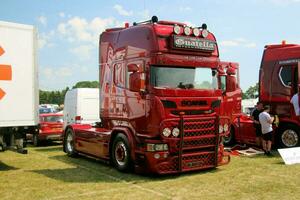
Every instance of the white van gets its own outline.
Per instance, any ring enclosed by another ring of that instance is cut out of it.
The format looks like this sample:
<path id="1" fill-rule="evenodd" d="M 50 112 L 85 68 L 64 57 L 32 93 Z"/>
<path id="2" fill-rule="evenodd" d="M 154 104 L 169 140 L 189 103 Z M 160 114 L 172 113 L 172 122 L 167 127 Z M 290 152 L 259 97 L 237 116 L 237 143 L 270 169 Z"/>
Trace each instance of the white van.
<path id="1" fill-rule="evenodd" d="M 248 115 L 251 115 L 252 111 L 254 110 L 256 105 L 258 101 L 258 98 L 254 99 L 246 99 L 242 100 L 242 112 Z"/>
<path id="2" fill-rule="evenodd" d="M 97 88 L 78 88 L 76 89 L 68 90 L 65 96 L 63 114 L 64 112 L 64 124 L 63 128 L 64 128 L 70 124 L 76 123 L 79 119 L 82 122 L 80 123 L 91 124 L 96 122 L 100 122 L 99 97 L 99 89 Z"/>

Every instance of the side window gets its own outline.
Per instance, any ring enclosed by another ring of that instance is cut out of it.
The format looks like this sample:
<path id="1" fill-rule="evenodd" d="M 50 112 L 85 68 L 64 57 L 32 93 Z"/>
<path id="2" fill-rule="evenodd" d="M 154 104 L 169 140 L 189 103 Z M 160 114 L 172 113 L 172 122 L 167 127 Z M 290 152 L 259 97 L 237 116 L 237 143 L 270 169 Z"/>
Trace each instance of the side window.
<path id="1" fill-rule="evenodd" d="M 126 70 L 126 88 L 129 89 L 129 79 L 130 75 L 134 72 L 129 72 L 127 67 Z"/>
<path id="2" fill-rule="evenodd" d="M 138 72 L 143 72 L 144 70 L 144 61 L 142 60 L 135 60 L 137 61 L 129 62 L 128 62 L 124 73 L 126 74 L 125 82 L 125 86 L 128 90 L 129 88 L 129 79 L 131 74 L 133 74 L 133 72 L 129 72 L 128 70 L 128 66 L 131 64 L 135 64 L 137 65 L 139 69 L 138 68 Z"/>
<path id="3" fill-rule="evenodd" d="M 226 76 L 220 76 L 220 88 L 222 91 L 226 91 Z"/>
<path id="4" fill-rule="evenodd" d="M 280 68 L 279 75 L 279 79 L 280 79 L 282 84 L 286 87 L 291 87 L 292 83 L 292 66 L 283 66 Z"/>
<path id="5" fill-rule="evenodd" d="M 125 87 L 125 73 L 124 64 L 122 63 L 117 63 L 116 65 L 115 63 L 114 70 L 115 74 L 114 75 L 114 81 L 116 85 L 116 86 L 121 87 Z"/>

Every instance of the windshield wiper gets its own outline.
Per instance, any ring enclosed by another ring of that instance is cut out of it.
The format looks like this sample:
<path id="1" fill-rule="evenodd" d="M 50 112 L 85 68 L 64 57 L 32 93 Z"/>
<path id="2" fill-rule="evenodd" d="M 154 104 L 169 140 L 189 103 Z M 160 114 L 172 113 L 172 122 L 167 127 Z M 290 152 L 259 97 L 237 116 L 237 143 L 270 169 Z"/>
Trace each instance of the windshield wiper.
<path id="1" fill-rule="evenodd" d="M 183 89 L 193 89 L 194 87 L 195 86 L 191 83 L 185 84 L 182 83 L 184 82 L 180 82 L 178 86 L 176 87 Z"/>

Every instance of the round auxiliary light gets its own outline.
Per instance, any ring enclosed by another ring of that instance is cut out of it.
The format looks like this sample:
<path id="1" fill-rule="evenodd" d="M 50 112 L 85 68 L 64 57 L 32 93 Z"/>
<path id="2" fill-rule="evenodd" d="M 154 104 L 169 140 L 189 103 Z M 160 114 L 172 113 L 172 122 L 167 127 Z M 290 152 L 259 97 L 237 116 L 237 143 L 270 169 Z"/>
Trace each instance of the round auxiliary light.
<path id="1" fill-rule="evenodd" d="M 191 33 L 191 28 L 187 26 L 185 28 L 184 26 L 184 31 L 185 35 L 190 35 Z"/>
<path id="2" fill-rule="evenodd" d="M 169 137 L 171 134 L 171 130 L 168 128 L 164 128 L 162 133 L 165 137 Z"/>
<path id="3" fill-rule="evenodd" d="M 223 131 L 224 130 L 222 125 L 219 125 L 219 133 L 222 133 Z"/>
<path id="4" fill-rule="evenodd" d="M 200 30 L 197 28 L 193 28 L 193 33 L 195 37 L 196 35 L 196 37 L 200 35 Z"/>
<path id="5" fill-rule="evenodd" d="M 180 130 L 178 128 L 174 128 L 172 131 L 172 134 L 174 137 L 178 137 L 180 133 Z"/>
<path id="6" fill-rule="evenodd" d="M 228 124 L 224 124 L 223 130 L 225 131 L 223 132 L 227 132 L 228 130 Z"/>
<path id="7" fill-rule="evenodd" d="M 206 38 L 208 36 L 209 32 L 205 29 L 203 29 L 201 33 L 202 37 Z"/>
<path id="8" fill-rule="evenodd" d="M 178 33 L 179 35 L 181 31 L 181 27 L 179 25 L 175 25 L 173 28 L 174 33 L 178 35 Z"/>

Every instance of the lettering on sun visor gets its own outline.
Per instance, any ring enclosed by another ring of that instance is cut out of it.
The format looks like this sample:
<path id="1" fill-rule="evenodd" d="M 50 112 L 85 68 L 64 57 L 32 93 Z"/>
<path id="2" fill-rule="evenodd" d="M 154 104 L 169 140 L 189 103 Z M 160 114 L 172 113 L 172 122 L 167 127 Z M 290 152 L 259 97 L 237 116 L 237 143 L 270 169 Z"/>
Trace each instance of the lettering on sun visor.
<path id="1" fill-rule="evenodd" d="M 209 51 L 213 51 L 215 50 L 216 42 L 204 39 L 192 37 L 179 36 L 175 35 L 173 37 L 173 48 L 187 49 L 200 50 Z"/>

